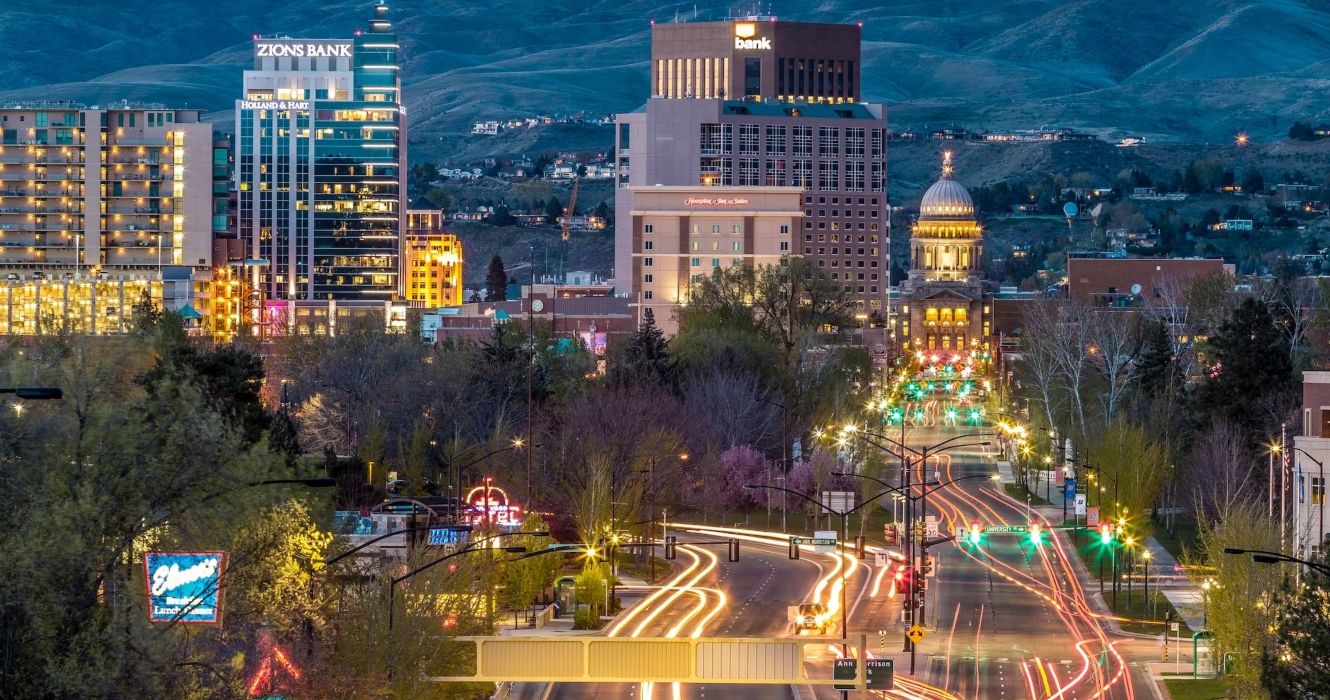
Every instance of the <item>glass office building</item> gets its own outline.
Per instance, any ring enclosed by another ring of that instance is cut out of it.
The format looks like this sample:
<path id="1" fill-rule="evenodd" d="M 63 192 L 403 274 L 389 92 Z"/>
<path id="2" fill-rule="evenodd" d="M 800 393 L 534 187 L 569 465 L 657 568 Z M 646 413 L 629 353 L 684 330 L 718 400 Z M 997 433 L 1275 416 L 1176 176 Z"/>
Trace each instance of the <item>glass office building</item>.
<path id="1" fill-rule="evenodd" d="M 319 40 L 255 37 L 254 68 L 244 73 L 244 98 L 236 101 L 236 186 L 238 197 L 238 228 L 250 256 L 245 268 L 267 304 L 276 307 L 304 301 L 384 302 L 402 295 L 406 123 L 400 95 L 397 39 L 385 4 L 375 5 L 369 26 L 350 39 Z"/>

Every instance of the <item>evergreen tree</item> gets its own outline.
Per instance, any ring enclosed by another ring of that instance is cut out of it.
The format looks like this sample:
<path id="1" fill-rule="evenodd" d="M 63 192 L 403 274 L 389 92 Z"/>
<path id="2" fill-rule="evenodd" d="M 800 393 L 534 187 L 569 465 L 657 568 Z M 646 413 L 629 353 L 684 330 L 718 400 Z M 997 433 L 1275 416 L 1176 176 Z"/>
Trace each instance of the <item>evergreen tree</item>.
<path id="1" fill-rule="evenodd" d="M 1259 169 L 1252 167 L 1245 172 L 1242 183 L 1243 192 L 1247 194 L 1255 194 L 1265 189 L 1265 185 L 1263 177 Z"/>
<path id="2" fill-rule="evenodd" d="M 1137 361 L 1138 367 L 1138 381 L 1141 392 L 1146 396 L 1152 398 L 1165 394 L 1176 383 L 1175 359 L 1167 325 L 1161 321 L 1155 321 L 1148 324 L 1144 332 L 1144 347 Z"/>
<path id="3" fill-rule="evenodd" d="M 1296 384 L 1287 338 L 1276 326 L 1274 318 L 1266 303 L 1250 298 L 1241 304 L 1209 340 L 1206 375 L 1197 392 L 1194 414 L 1208 421 L 1213 415 L 1226 417 L 1239 427 L 1244 434 L 1254 441 L 1270 434 L 1295 399 Z"/>
<path id="4" fill-rule="evenodd" d="M 656 324 L 653 310 L 649 308 L 644 310 L 641 326 L 624 344 L 619 362 L 618 373 L 620 381 L 627 382 L 637 379 L 651 381 L 658 384 L 667 385 L 673 381 L 675 369 L 675 361 L 669 352 L 669 342 Z"/>
<path id="5" fill-rule="evenodd" d="M 557 197 L 551 197 L 549 201 L 546 203 L 545 208 L 547 223 L 552 224 L 558 224 L 558 220 L 563 214 L 564 207 L 559 201 Z"/>
<path id="6" fill-rule="evenodd" d="M 486 288 L 485 301 L 506 301 L 508 277 L 501 257 L 496 253 L 491 260 L 486 277 Z"/>
<path id="7" fill-rule="evenodd" d="M 298 430 L 296 425 L 285 405 L 274 414 L 270 424 L 268 436 L 268 445 L 270 452 L 283 455 L 287 465 L 293 467 L 301 452 L 298 437 Z"/>

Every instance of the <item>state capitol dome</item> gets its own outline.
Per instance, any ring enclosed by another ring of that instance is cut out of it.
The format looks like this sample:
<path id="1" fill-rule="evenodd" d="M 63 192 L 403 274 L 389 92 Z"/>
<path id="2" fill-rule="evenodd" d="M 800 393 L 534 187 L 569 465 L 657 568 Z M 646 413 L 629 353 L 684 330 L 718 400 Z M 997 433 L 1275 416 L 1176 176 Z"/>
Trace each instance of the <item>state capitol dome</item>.
<path id="1" fill-rule="evenodd" d="M 949 151 L 945 156 L 942 177 L 925 191 L 920 206 L 920 219 L 950 219 L 955 218 L 970 219 L 974 217 L 974 205 L 968 191 L 964 186 L 952 179 L 952 170 Z"/>

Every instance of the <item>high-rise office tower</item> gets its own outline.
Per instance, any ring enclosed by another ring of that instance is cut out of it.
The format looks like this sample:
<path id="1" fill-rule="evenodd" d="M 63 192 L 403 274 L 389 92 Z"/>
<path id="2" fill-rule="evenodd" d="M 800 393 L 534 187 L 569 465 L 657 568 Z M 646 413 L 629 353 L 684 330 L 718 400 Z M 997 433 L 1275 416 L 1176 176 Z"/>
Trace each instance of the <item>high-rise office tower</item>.
<path id="1" fill-rule="evenodd" d="M 288 302 L 385 302 L 402 294 L 403 231 L 405 214 L 406 118 L 401 103 L 397 39 L 385 4 L 375 4 L 369 26 L 350 39 L 254 38 L 254 68 L 244 72 L 244 97 L 236 102 L 236 175 L 239 231 L 251 254 L 250 273 L 270 305 Z"/>
<path id="2" fill-rule="evenodd" d="M 634 258 L 646 255 L 640 230 L 634 232 L 637 193 L 654 186 L 698 186 L 724 188 L 796 187 L 802 189 L 800 230 L 791 232 L 788 253 L 812 259 L 817 272 L 841 285 L 866 315 L 886 315 L 889 278 L 889 208 L 886 195 L 886 107 L 860 102 L 859 26 L 781 22 L 771 18 L 751 17 L 717 22 L 652 24 L 652 94 L 643 109 L 616 117 L 616 187 L 615 283 L 632 291 L 636 304 L 642 304 L 646 273 L 635 271 Z M 690 279 L 726 262 L 726 256 L 697 255 L 689 258 Z M 698 252 L 706 252 L 711 243 L 698 240 Z M 659 304 L 659 290 L 649 290 Z"/>

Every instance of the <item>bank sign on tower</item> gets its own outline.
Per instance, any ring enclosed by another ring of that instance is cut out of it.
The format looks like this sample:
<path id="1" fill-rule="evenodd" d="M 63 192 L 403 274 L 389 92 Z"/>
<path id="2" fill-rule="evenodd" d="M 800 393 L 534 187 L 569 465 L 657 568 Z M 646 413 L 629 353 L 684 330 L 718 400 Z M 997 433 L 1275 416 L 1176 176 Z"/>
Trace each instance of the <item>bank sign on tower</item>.
<path id="1" fill-rule="evenodd" d="M 257 45 L 257 57 L 352 57 L 352 44 L 348 42 L 325 42 L 315 43 L 304 41 L 294 40 L 290 41 L 266 41 Z"/>
<path id="2" fill-rule="evenodd" d="M 772 46 L 771 40 L 765 37 L 755 38 L 757 33 L 757 24 L 752 22 L 740 22 L 735 24 L 735 40 L 734 49 L 739 50 L 770 50 Z"/>

